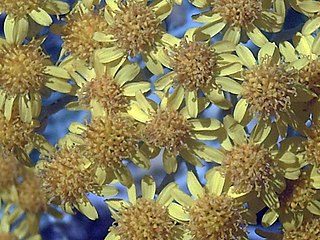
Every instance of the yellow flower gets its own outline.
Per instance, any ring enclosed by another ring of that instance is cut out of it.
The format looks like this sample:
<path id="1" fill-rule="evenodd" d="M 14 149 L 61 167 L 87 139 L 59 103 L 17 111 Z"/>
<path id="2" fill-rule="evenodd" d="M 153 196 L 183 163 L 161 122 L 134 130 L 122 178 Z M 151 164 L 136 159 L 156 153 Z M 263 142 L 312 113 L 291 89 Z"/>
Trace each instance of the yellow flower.
<path id="1" fill-rule="evenodd" d="M 67 81 L 59 79 L 49 76 L 54 76 L 55 67 L 51 63 L 48 56 L 43 52 L 39 41 L 32 41 L 27 44 L 22 45 L 19 43 L 23 41 L 22 35 L 17 34 L 18 39 L 15 43 L 9 44 L 6 31 L 5 30 L 6 41 L 0 42 L 0 95 L 0 109 L 2 109 L 6 118 L 10 120 L 13 109 L 17 108 L 19 111 L 19 115 L 24 122 L 31 122 L 33 118 L 38 117 L 41 111 L 41 94 L 45 89 L 47 87 L 56 90 L 61 90 L 62 93 Z M 59 84 L 62 82 L 65 84 Z"/>
<path id="2" fill-rule="evenodd" d="M 236 47 L 236 51 L 239 57 L 246 68 L 242 74 L 243 81 L 242 85 L 243 89 L 241 93 L 242 99 L 236 104 L 234 115 L 236 120 L 246 125 L 250 119 L 250 115 L 256 116 L 259 120 L 269 124 L 274 121 L 278 130 L 282 137 L 286 136 L 288 125 L 289 125 L 304 132 L 305 128 L 304 122 L 309 118 L 309 114 L 302 109 L 301 105 L 315 96 L 298 82 L 299 79 L 297 70 L 293 69 L 289 64 L 281 62 L 278 47 L 273 43 L 266 43 L 260 50 L 258 54 L 258 63 L 251 52 L 248 48 L 240 44 Z"/>
<path id="3" fill-rule="evenodd" d="M 288 1 L 291 7 L 296 11 L 302 13 L 307 16 L 310 17 L 314 16 L 316 13 L 320 13 L 320 3 L 316 0 L 290 0 Z"/>
<path id="4" fill-rule="evenodd" d="M 1 196 L 3 192 L 7 190 L 11 187 L 15 185 L 19 172 L 18 162 L 16 158 L 12 152 L 6 150 L 1 148 L 0 151 L 0 170 L 1 174 L 0 183 L 0 196 Z"/>
<path id="5" fill-rule="evenodd" d="M 180 189 L 176 188 L 171 191 L 174 199 L 177 203 L 174 202 L 169 205 L 169 215 L 185 226 L 185 230 L 188 234 L 186 239 L 192 239 L 203 240 L 207 239 L 211 240 L 220 239 L 247 239 L 247 234 L 246 227 L 249 222 L 255 221 L 254 217 L 252 218 L 245 207 L 243 202 L 239 199 L 234 198 L 234 194 L 232 194 L 225 178 L 217 171 L 212 171 L 206 176 L 207 180 L 207 184 L 203 187 L 192 172 L 188 172 L 187 177 L 187 186 L 192 195 L 191 197 L 185 193 Z"/>
<path id="6" fill-rule="evenodd" d="M 233 105 L 224 97 L 223 90 L 236 94 L 240 93 L 242 89 L 239 83 L 232 79 L 232 74 L 239 75 L 242 69 L 240 61 L 235 55 L 231 54 L 235 49 L 235 44 L 225 41 L 216 42 L 212 45 L 208 42 L 195 41 L 196 37 L 194 33 L 195 29 L 191 29 L 186 33 L 184 38 L 180 40 L 176 39 L 175 47 L 168 51 L 170 61 L 167 66 L 173 70 L 160 78 L 154 83 L 157 90 L 162 90 L 168 87 L 178 88 L 184 91 L 186 106 L 191 117 L 196 118 L 198 114 L 198 94 L 202 93 L 212 102 L 222 109 L 228 109 Z"/>
<path id="7" fill-rule="evenodd" d="M 110 186 L 105 186 L 104 181 L 98 180 L 96 168 L 84 157 L 83 150 L 79 147 L 72 147 L 63 146 L 48 156 L 48 158 L 38 162 L 37 169 L 39 170 L 39 174 L 43 182 L 43 189 L 45 192 L 49 203 L 53 203 L 59 205 L 67 212 L 73 214 L 73 208 L 75 208 L 81 212 L 90 219 L 93 220 L 99 218 L 95 208 L 85 194 L 92 192 L 100 196 L 111 196 L 117 194 L 117 190 Z"/>
<path id="8" fill-rule="evenodd" d="M 182 87 L 178 87 L 173 95 L 168 96 L 168 93 L 163 94 L 160 106 L 146 99 L 140 91 L 136 92 L 136 101 L 132 101 L 128 113 L 135 119 L 143 124 L 142 128 L 143 139 L 144 143 L 140 149 L 144 151 L 145 156 L 147 156 L 151 159 L 158 155 L 161 149 L 163 149 L 163 163 L 165 171 L 169 174 L 177 171 L 177 164 L 176 157 L 180 156 L 192 165 L 199 166 L 203 166 L 200 159 L 210 162 L 221 156 L 221 153 L 214 148 L 196 140 L 211 140 L 216 139 L 222 126 L 218 120 L 214 119 L 205 119 L 197 118 L 193 119 L 190 117 L 186 108 L 180 109 L 181 104 L 184 96 Z M 199 112 L 201 112 L 207 105 L 204 99 L 199 99 Z"/>
<path id="9" fill-rule="evenodd" d="M 141 69 L 137 63 L 131 63 L 124 59 L 117 64 L 112 66 L 108 64 L 104 65 L 97 65 L 93 68 L 89 68 L 79 62 L 76 65 L 71 58 L 67 58 L 58 65 L 61 72 L 60 77 L 67 74 L 76 84 L 76 88 L 71 89 L 71 91 L 76 91 L 76 96 L 78 97 L 78 101 L 67 104 L 66 107 L 70 110 L 78 110 L 82 109 L 91 110 L 93 115 L 101 115 L 103 111 L 113 114 L 120 112 L 126 112 L 129 104 L 129 100 L 134 96 L 136 91 L 141 90 L 144 94 L 150 90 L 151 86 L 150 82 L 142 81 L 138 78 Z"/>
<path id="10" fill-rule="evenodd" d="M 104 240 L 139 240 L 143 239 L 150 240 L 175 240 L 182 239 L 182 232 L 179 226 L 170 218 L 168 210 L 168 205 L 172 202 L 171 191 L 178 186 L 174 183 L 169 184 L 159 193 L 155 200 L 156 190 L 156 184 L 152 177 L 144 176 L 141 182 L 141 187 L 142 197 L 137 197 L 136 187 L 133 183 L 127 190 L 129 201 L 127 201 L 120 199 L 115 199 L 105 200 L 110 210 L 115 221 L 114 225 L 108 230 L 110 231 Z"/>
<path id="11" fill-rule="evenodd" d="M 297 228 L 293 230 L 287 231 L 285 229 L 282 240 L 290 240 L 315 239 L 319 239 L 320 237 L 320 228 L 319 230 L 320 223 L 320 219 L 316 217 L 317 218 L 310 219 L 302 223 L 302 225 Z"/>
<path id="12" fill-rule="evenodd" d="M 7 14 L 4 24 L 4 28 L 7 33 L 6 36 L 10 44 L 16 43 L 18 38 L 23 34 L 23 39 L 27 35 L 31 19 L 36 23 L 42 26 L 48 26 L 52 24 L 52 19 L 49 14 L 55 15 L 66 14 L 69 10 L 69 5 L 65 2 L 61 1 L 43 0 L 30 0 L 26 1 L 22 0 L 3 0 L 0 4 L 0 13 L 3 12 Z"/>
<path id="13" fill-rule="evenodd" d="M 287 180 L 285 190 L 279 195 L 280 203 L 280 209 L 269 209 L 262 218 L 262 222 L 265 226 L 269 226 L 273 224 L 278 218 L 286 230 L 290 230 L 298 228 L 301 225 L 305 218 L 315 217 L 315 215 L 319 216 L 320 214 L 319 208 L 320 204 L 319 180 L 319 176 L 318 169 L 313 168 L 309 165 L 301 174 L 298 179 L 294 180 Z"/>
<path id="14" fill-rule="evenodd" d="M 210 10 L 193 16 L 194 20 L 201 23 L 206 23 L 205 25 L 200 27 L 198 31 L 210 37 L 214 36 L 222 31 L 224 32 L 223 40 L 227 40 L 238 44 L 245 33 L 253 43 L 260 47 L 269 41 L 260 30 L 268 32 L 277 32 L 281 31 L 285 16 L 286 8 L 283 0 L 275 1 L 251 0 L 215 0 L 211 1 L 207 0 L 192 1 L 192 3 L 199 8 L 204 9 L 210 6 Z"/>
<path id="15" fill-rule="evenodd" d="M 134 0 L 122 1 L 112 0 L 107 2 L 105 8 L 105 16 L 106 20 L 109 25 L 108 34 L 101 33 L 97 38 L 98 41 L 111 43 L 110 47 L 97 51 L 97 58 L 100 62 L 105 63 L 112 62 L 124 57 L 135 56 L 139 54 L 141 55 L 147 67 L 153 74 L 158 75 L 163 73 L 163 65 L 167 58 L 163 48 L 171 44 L 171 35 L 167 34 L 161 25 L 162 23 L 172 11 L 172 3 L 168 1 L 155 1 L 151 4 L 147 4 L 148 0 Z"/>
<path id="16" fill-rule="evenodd" d="M 110 115 L 106 114 L 92 117 L 91 122 L 84 125 L 79 123 L 72 123 L 69 128 L 70 133 L 60 141 L 62 145 L 64 143 L 70 146 L 76 144 L 80 146 L 83 150 L 83 154 L 92 164 L 98 168 L 99 172 L 99 177 L 103 183 L 108 178 L 110 181 L 116 178 L 121 183 L 126 186 L 130 186 L 133 181 L 131 173 L 123 162 L 123 160 L 128 160 L 143 168 L 150 168 L 150 161 L 145 156 L 143 152 L 138 148 L 138 144 L 141 138 L 140 130 L 138 124 L 131 118 L 125 114 L 119 114 Z"/>

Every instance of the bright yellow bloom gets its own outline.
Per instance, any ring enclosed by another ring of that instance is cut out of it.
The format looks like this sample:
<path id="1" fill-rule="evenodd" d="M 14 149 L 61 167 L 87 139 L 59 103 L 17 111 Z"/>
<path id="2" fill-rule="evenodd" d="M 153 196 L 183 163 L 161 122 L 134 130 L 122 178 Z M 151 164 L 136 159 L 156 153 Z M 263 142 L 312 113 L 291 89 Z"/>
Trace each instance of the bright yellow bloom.
<path id="1" fill-rule="evenodd" d="M 240 75 L 242 68 L 240 61 L 235 55 L 231 54 L 235 49 L 235 44 L 224 41 L 217 42 L 212 45 L 208 42 L 195 41 L 196 37 L 194 28 L 186 33 L 184 38 L 180 40 L 176 38 L 175 47 L 168 51 L 169 59 L 168 67 L 172 69 L 172 71 L 158 79 L 155 83 L 156 90 L 162 90 L 168 87 L 179 88 L 180 91 L 184 91 L 186 106 L 191 117 L 196 118 L 198 114 L 198 94 L 204 93 L 207 99 L 223 109 L 229 109 L 232 105 L 224 96 L 223 90 L 236 94 L 240 93 L 242 89 L 239 83 L 232 79 L 232 75 Z"/>
<path id="2" fill-rule="evenodd" d="M 247 239 L 247 234 L 246 227 L 248 223 L 255 222 L 255 218 L 251 218 L 241 199 L 237 197 L 242 197 L 241 195 L 235 196 L 229 187 L 226 179 L 215 169 L 206 175 L 207 181 L 206 185 L 203 187 L 192 172 L 188 172 L 187 177 L 187 186 L 192 195 L 191 197 L 178 188 L 172 190 L 172 196 L 177 203 L 174 202 L 169 205 L 169 214 L 175 219 L 183 224 L 188 235 L 186 239 L 192 239 L 203 240 L 207 239 L 211 240 L 220 239 Z"/>
<path id="3" fill-rule="evenodd" d="M 159 106 L 144 97 L 141 92 L 136 92 L 136 101 L 132 101 L 128 112 L 135 119 L 143 124 L 142 128 L 143 139 L 144 143 L 141 148 L 147 156 L 151 159 L 158 155 L 161 149 L 163 149 L 163 162 L 165 171 L 169 174 L 177 171 L 177 164 L 176 157 L 180 156 L 192 165 L 199 166 L 203 166 L 200 159 L 210 162 L 221 156 L 220 152 L 214 148 L 196 140 L 212 140 L 217 138 L 219 130 L 222 127 L 220 122 L 215 119 L 206 119 L 196 118 L 192 119 L 186 108 L 180 108 L 184 95 L 182 87 L 178 87 L 173 95 L 168 96 L 168 92 L 162 96 L 162 100 Z M 207 106 L 205 99 L 199 99 L 199 113 Z M 145 149 L 149 149 L 147 152 Z"/>
<path id="4" fill-rule="evenodd" d="M 203 34 L 207 35 L 208 37 L 212 37 L 221 32 L 224 32 L 223 36 L 223 40 L 227 40 L 232 42 L 238 44 L 241 38 L 245 35 L 251 39 L 253 43 L 260 47 L 267 43 L 268 39 L 264 35 L 261 30 L 268 32 L 277 32 L 281 31 L 285 16 L 286 11 L 284 1 L 282 0 L 273 1 L 255 0 L 199 0 L 197 1 L 191 1 L 194 5 L 201 9 L 205 9 L 210 6 L 210 10 L 193 16 L 194 20 L 201 23 L 206 23 L 205 25 L 200 27 L 198 31 Z"/>
<path id="5" fill-rule="evenodd" d="M 17 35 L 24 35 L 23 39 L 27 36 L 30 24 L 31 26 L 30 20 L 32 20 L 36 23 L 42 26 L 48 26 L 52 24 L 52 19 L 49 14 L 55 15 L 66 14 L 69 10 L 69 5 L 65 2 L 61 1 L 45 0 L 30 0 L 26 1 L 22 0 L 3 0 L 0 4 L 0 13 L 3 12 L 7 14 L 4 25 L 5 32 L 7 32 L 6 36 L 10 44 L 17 42 Z"/>
<path id="6" fill-rule="evenodd" d="M 235 119 L 244 125 L 250 121 L 250 115 L 258 118 L 260 122 L 268 124 L 275 122 L 278 131 L 283 138 L 286 135 L 288 126 L 289 125 L 302 131 L 306 129 L 304 123 L 309 117 L 309 114 L 304 112 L 301 105 L 315 96 L 300 83 L 297 70 L 293 69 L 288 63 L 284 63 L 280 61 L 280 57 L 279 50 L 274 43 L 267 43 L 262 47 L 258 53 L 258 63 L 252 53 L 248 48 L 240 44 L 236 47 L 236 51 L 239 57 L 246 68 L 242 74 L 243 81 L 242 85 L 243 89 L 241 92 L 242 99 L 237 102 L 234 113 Z"/>
<path id="7" fill-rule="evenodd" d="M 120 2 L 116 0 L 107 1 L 105 8 L 105 16 L 106 20 L 109 25 L 108 34 L 99 34 L 98 41 L 111 43 L 110 47 L 101 50 L 97 52 L 97 57 L 100 62 L 105 63 L 111 62 L 124 57 L 135 56 L 139 54 L 141 55 L 147 67 L 153 74 L 158 75 L 163 73 L 162 63 L 164 65 L 167 58 L 163 48 L 171 44 L 171 35 L 167 34 L 162 27 L 162 23 L 167 17 L 171 13 L 173 4 L 169 1 L 155 1 L 151 4 L 147 4 L 148 0 L 130 0 Z"/>
<path id="8" fill-rule="evenodd" d="M 106 201 L 115 221 L 114 225 L 108 230 L 110 231 L 104 240 L 139 240 L 143 239 L 150 240 L 177 240 L 182 238 L 182 231 L 169 216 L 168 205 L 172 202 L 171 191 L 178 186 L 174 183 L 169 183 L 155 198 L 156 192 L 156 184 L 152 177 L 144 176 L 141 182 L 141 188 L 142 196 L 137 198 L 136 186 L 134 184 L 127 189 L 129 201 L 118 199 L 111 199 Z"/>

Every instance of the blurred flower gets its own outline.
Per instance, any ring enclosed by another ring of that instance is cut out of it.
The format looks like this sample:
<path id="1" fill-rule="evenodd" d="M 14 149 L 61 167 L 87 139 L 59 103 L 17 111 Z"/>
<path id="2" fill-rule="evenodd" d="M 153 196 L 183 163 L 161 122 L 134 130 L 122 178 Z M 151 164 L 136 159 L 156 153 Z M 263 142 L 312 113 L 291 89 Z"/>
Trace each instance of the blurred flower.
<path id="1" fill-rule="evenodd" d="M 288 2 L 292 8 L 298 12 L 302 13 L 307 16 L 310 17 L 315 16 L 313 15 L 320 12 L 320 4 L 318 1 L 314 0 L 289 0 Z"/>

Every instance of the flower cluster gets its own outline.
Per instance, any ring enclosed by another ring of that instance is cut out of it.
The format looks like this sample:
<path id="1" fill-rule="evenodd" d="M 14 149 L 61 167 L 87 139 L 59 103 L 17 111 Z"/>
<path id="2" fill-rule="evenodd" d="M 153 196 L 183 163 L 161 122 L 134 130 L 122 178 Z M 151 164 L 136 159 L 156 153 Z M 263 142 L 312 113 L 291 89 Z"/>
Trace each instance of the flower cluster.
<path id="1" fill-rule="evenodd" d="M 41 239 L 39 231 L 41 215 L 48 214 L 57 217 L 78 212 L 95 221 L 99 216 L 91 196 L 103 197 L 114 220 L 113 226 L 105 226 L 106 240 L 211 240 L 248 239 L 249 227 L 260 222 L 264 228 L 280 222 L 281 232 L 271 233 L 259 227 L 256 233 L 269 239 L 320 239 L 319 221 L 320 217 L 320 34 L 320 2 L 316 0 L 189 0 L 107 0 L 77 0 L 71 5 L 61 0 L 3 0 L 0 4 L 0 13 L 4 14 L 4 35 L 0 40 L 0 239 Z M 49 118 L 60 109 L 86 112 L 84 119 L 71 123 L 66 134 L 53 144 L 45 133 Z M 197 9 L 197 13 L 190 18 L 199 27 L 190 28 L 178 36 L 169 31 L 168 23 L 185 4 Z M 283 31 L 288 12 L 304 14 L 305 22 L 300 30 L 283 40 L 273 41 Z M 61 38 L 60 50 L 56 61 L 45 46 L 53 34 Z M 155 164 L 161 166 L 165 177 L 161 184 L 150 169 Z M 44 103 L 54 93 L 64 101 L 50 105 Z M 138 168 L 145 173 L 141 178 L 133 171 Z M 124 187 L 127 191 L 127 198 L 119 196 Z M 182 185 L 172 181 L 176 177 L 184 180 Z M 185 165 L 188 171 L 181 176 Z"/>

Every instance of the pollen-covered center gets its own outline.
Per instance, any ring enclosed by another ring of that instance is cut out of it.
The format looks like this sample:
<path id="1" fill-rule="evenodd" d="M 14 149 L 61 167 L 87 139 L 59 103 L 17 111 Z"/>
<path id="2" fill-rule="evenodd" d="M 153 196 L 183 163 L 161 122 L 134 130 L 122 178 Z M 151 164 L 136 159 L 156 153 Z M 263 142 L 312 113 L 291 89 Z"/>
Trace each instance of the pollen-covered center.
<path id="1" fill-rule="evenodd" d="M 247 192 L 254 190 L 259 193 L 263 189 L 268 189 L 276 175 L 277 166 L 275 162 L 272 158 L 269 151 L 259 144 L 245 143 L 240 145 L 235 145 L 231 151 L 226 152 L 226 156 L 224 160 L 220 169 L 222 173 L 226 175 L 230 179 L 232 183 L 235 188 L 235 191 L 240 193 Z"/>
<path id="2" fill-rule="evenodd" d="M 174 153 L 178 153 L 186 144 L 187 139 L 191 136 L 191 125 L 184 116 L 177 111 L 168 109 L 164 110 L 159 109 L 152 117 L 152 120 L 147 123 L 144 130 L 144 138 L 146 139 L 147 143 L 154 147 L 162 147 L 166 148 L 169 152 Z"/>
<path id="3" fill-rule="evenodd" d="M 305 158 L 307 162 L 317 167 L 320 165 L 320 122 L 318 121 L 316 121 L 312 126 L 312 127 L 307 130 L 307 134 L 308 136 L 307 140 L 303 142 L 305 149 Z"/>
<path id="4" fill-rule="evenodd" d="M 136 150 L 138 141 L 140 140 L 138 127 L 132 119 L 118 115 L 109 115 L 105 117 L 99 117 L 93 118 L 90 124 L 88 124 L 87 129 L 83 134 L 84 140 L 84 145 L 86 150 L 84 153 L 90 160 L 105 167 L 116 169 L 122 165 L 122 160 L 130 159 Z"/>
<path id="5" fill-rule="evenodd" d="M 287 210 L 292 211 L 298 211 L 302 209 L 305 209 L 310 202 L 313 201 L 316 193 L 316 190 L 312 187 L 312 183 L 310 178 L 308 177 L 310 176 L 305 173 L 307 172 L 302 172 L 301 176 L 296 180 L 287 180 L 286 185 L 286 189 L 281 193 L 279 198 L 281 202 L 281 206 L 286 208 Z"/>
<path id="6" fill-rule="evenodd" d="M 0 112 L 0 144 L 5 148 L 9 150 L 13 150 L 15 148 L 23 148 L 29 143 L 31 143 L 34 135 L 33 131 L 38 126 L 34 123 L 26 123 L 21 121 L 19 117 L 20 116 L 14 116 L 9 120 L 6 119 L 2 112 Z"/>
<path id="7" fill-rule="evenodd" d="M 139 240 L 143 239 L 148 240 L 174 240 L 174 230 L 173 232 L 174 225 L 173 221 L 170 219 L 167 208 L 152 200 L 141 198 L 139 198 L 134 205 L 121 209 L 119 213 L 119 219 L 116 219 L 116 226 L 114 226 L 117 235 L 120 236 L 121 240 Z"/>
<path id="8" fill-rule="evenodd" d="M 176 74 L 175 82 L 179 85 L 181 85 L 185 88 L 191 91 L 200 89 L 209 88 L 216 86 L 215 77 L 218 71 L 217 66 L 217 54 L 212 51 L 207 44 L 199 42 L 187 42 L 186 40 L 182 40 L 179 47 L 178 46 L 173 55 L 172 63 L 173 69 Z"/>
<path id="9" fill-rule="evenodd" d="M 294 87 L 297 75 L 295 70 L 287 70 L 285 64 L 273 64 L 268 56 L 263 62 L 247 70 L 243 74 L 244 79 L 243 86 L 244 89 L 242 93 L 243 96 L 250 105 L 250 111 L 254 114 L 258 114 L 263 118 L 267 118 L 271 116 L 279 117 L 279 113 L 287 111 L 291 104 L 291 97 L 296 95 L 296 90 Z"/>
<path id="10" fill-rule="evenodd" d="M 126 110 L 128 106 L 128 101 L 127 97 L 123 95 L 123 91 L 120 86 L 116 84 L 112 78 L 107 76 L 103 76 L 105 77 L 95 78 L 88 82 L 79 90 L 78 94 L 80 103 L 86 105 L 90 105 L 90 100 L 95 100 L 102 105 L 103 108 L 108 112 L 113 113 L 122 112 Z"/>
<path id="11" fill-rule="evenodd" d="M 320 219 L 317 217 L 315 217 L 311 219 L 302 223 L 299 227 L 293 230 L 289 231 L 284 231 L 283 240 L 313 240 L 320 239 Z"/>
<path id="12" fill-rule="evenodd" d="M 47 2 L 47 0 L 27 0 L 29 1 L 21 0 L 2 0 L 0 3 L 0 12 L 4 12 L 12 16 L 20 18 L 23 17 L 34 10 L 36 10 Z"/>
<path id="13" fill-rule="evenodd" d="M 138 54 L 142 54 L 147 52 L 149 47 L 153 46 L 156 38 L 160 31 L 159 28 L 160 22 L 152 8 L 146 5 L 145 1 L 130 0 L 128 1 L 124 1 L 119 3 L 119 8 L 120 10 L 116 12 L 114 18 L 114 22 L 111 27 L 111 32 L 117 40 L 117 43 L 119 47 L 128 51 L 131 56 Z"/>
<path id="14" fill-rule="evenodd" d="M 89 12 L 85 14 L 77 13 L 73 14 L 67 18 L 67 24 L 63 27 L 62 36 L 64 42 L 63 47 L 69 52 L 73 55 L 83 60 L 90 61 L 92 60 L 92 57 L 95 50 L 100 49 L 107 44 L 94 40 L 94 34 L 98 32 L 106 32 L 107 27 L 107 23 L 101 15 Z"/>
<path id="15" fill-rule="evenodd" d="M 318 58 L 314 60 L 312 60 L 304 67 L 300 70 L 299 71 L 299 82 L 306 86 L 312 91 L 316 93 L 318 96 L 320 93 L 320 61 Z"/>
<path id="16" fill-rule="evenodd" d="M 33 174 L 28 173 L 23 179 L 23 182 L 17 186 L 18 195 L 19 199 L 19 206 L 27 212 L 36 214 L 39 213 L 46 211 L 47 207 L 47 200 L 43 191 L 42 190 L 42 186 L 41 179 L 37 176 Z"/>
<path id="17" fill-rule="evenodd" d="M 26 45 L 12 45 L 8 46 L 4 45 L 0 46 L 0 84 L 1 88 L 5 90 L 9 95 L 24 94 L 31 92 L 35 92 L 40 90 L 43 85 L 46 78 L 44 71 L 48 61 L 49 61 L 42 51 L 40 46 L 36 42 L 32 42 Z"/>
<path id="18" fill-rule="evenodd" d="M 194 239 L 201 240 L 232 239 L 243 239 L 246 235 L 246 224 L 241 214 L 246 211 L 242 206 L 233 199 L 225 195 L 217 196 L 207 193 L 205 195 L 197 199 L 193 205 L 188 209 L 190 220 L 188 227 Z"/>
<path id="19" fill-rule="evenodd" d="M 18 236 L 17 238 L 13 233 L 0 233 L 0 239 L 3 240 L 18 240 Z"/>
<path id="20" fill-rule="evenodd" d="M 19 173 L 18 170 L 18 164 L 17 160 L 13 154 L 11 152 L 2 150 L 1 148 L 0 159 L 0 171 L 1 175 L 0 182 L 0 189 L 2 190 L 7 189 L 15 184 L 17 178 Z"/>
<path id="21" fill-rule="evenodd" d="M 211 4 L 214 13 L 219 13 L 222 18 L 230 25 L 236 27 L 247 27 L 253 23 L 258 17 L 262 10 L 262 0 L 213 0 Z"/>
<path id="22" fill-rule="evenodd" d="M 49 161 L 45 163 L 41 173 L 41 176 L 43 180 L 43 187 L 46 193 L 49 203 L 53 202 L 59 204 L 81 202 L 86 193 L 92 192 L 96 189 L 94 181 L 95 177 L 95 170 L 88 165 L 88 161 L 84 158 L 82 153 L 78 147 L 68 149 L 70 148 L 63 147 L 55 152 L 49 157 Z"/>

